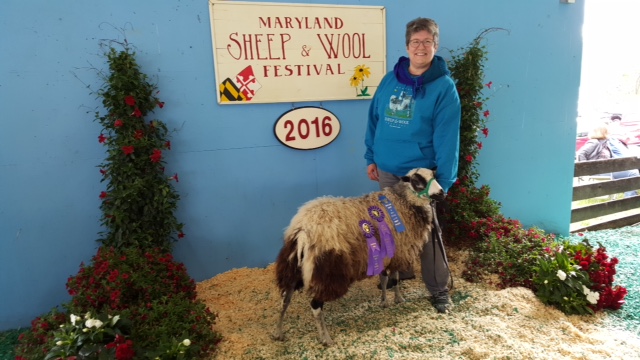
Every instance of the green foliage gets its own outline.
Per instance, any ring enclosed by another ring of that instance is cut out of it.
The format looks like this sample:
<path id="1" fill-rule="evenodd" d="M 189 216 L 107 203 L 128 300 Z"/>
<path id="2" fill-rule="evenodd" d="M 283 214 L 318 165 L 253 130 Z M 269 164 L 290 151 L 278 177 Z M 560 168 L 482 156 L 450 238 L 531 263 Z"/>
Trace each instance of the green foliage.
<path id="1" fill-rule="evenodd" d="M 486 48 L 482 44 L 482 40 L 487 33 L 494 30 L 490 29 L 483 32 L 477 37 L 465 48 L 453 53 L 449 65 L 452 77 L 455 81 L 461 103 L 462 110 L 458 175 L 458 179 L 466 179 L 462 182 L 473 186 L 478 176 L 475 162 L 482 145 L 478 140 L 479 133 L 486 129 L 487 116 L 481 113 L 487 99 L 482 95 L 484 75 L 484 64 L 487 55 Z M 485 137 L 489 135 L 487 129 Z"/>
<path id="2" fill-rule="evenodd" d="M 456 224 L 453 226 L 448 226 L 443 229 L 448 243 L 452 245 L 469 247 L 474 245 L 476 238 L 468 236 L 473 230 L 476 222 L 480 219 L 488 219 L 495 218 L 500 216 L 500 204 L 490 198 L 490 189 L 488 185 L 484 185 L 480 187 L 470 186 L 466 186 L 461 181 L 457 181 L 449 191 L 447 197 L 447 201 L 450 206 L 450 210 L 444 214 L 449 224 Z"/>
<path id="3" fill-rule="evenodd" d="M 15 349 L 16 360 L 28 360 L 43 359 L 48 352 L 54 345 L 54 331 L 66 322 L 66 314 L 62 312 L 57 308 L 53 308 L 52 310 L 45 314 L 32 320 L 30 330 L 19 335 L 19 342 Z"/>
<path id="4" fill-rule="evenodd" d="M 121 319 L 120 316 L 113 316 L 102 314 L 93 317 L 91 313 L 86 313 L 84 318 L 71 314 L 70 321 L 62 325 L 54 333 L 54 345 L 46 356 L 44 360 L 63 359 L 75 356 L 88 360 L 133 358 L 132 342 L 124 340 L 124 336 L 129 327 L 126 320 Z M 123 356 L 126 352 L 127 356 Z"/>
<path id="5" fill-rule="evenodd" d="M 107 146 L 107 157 L 100 167 L 103 177 L 102 181 L 107 181 L 106 191 L 101 194 L 102 225 L 106 228 L 100 241 L 107 247 L 118 247 L 135 246 L 149 248 L 159 247 L 167 250 L 171 250 L 172 236 L 182 237 L 183 224 L 178 222 L 174 215 L 179 197 L 171 183 L 172 179 L 178 181 L 177 174 L 171 177 L 164 174 L 165 163 L 162 152 L 170 150 L 170 143 L 167 138 L 168 133 L 166 125 L 157 119 L 146 121 L 145 118 L 157 107 L 163 107 L 164 103 L 158 100 L 156 86 L 148 82 L 147 76 L 139 70 L 134 54 L 127 48 L 122 52 L 111 48 L 106 55 L 109 65 L 110 75 L 104 78 L 105 83 L 97 94 L 101 97 L 106 114 L 95 113 L 96 118 L 104 128 L 98 140 Z"/>
<path id="6" fill-rule="evenodd" d="M 547 235 L 541 230 L 536 228 L 524 229 L 519 221 L 505 218 L 501 215 L 494 218 L 481 219 L 471 223 L 469 227 L 468 237 L 475 242 L 466 264 L 466 268 L 462 277 L 471 282 L 477 282 L 489 279 L 489 275 L 494 274 L 498 275 L 494 285 L 501 288 L 521 286 L 533 289 L 533 278 L 538 261 L 544 251 L 555 238 L 555 235 Z"/>
<path id="7" fill-rule="evenodd" d="M 174 261 L 172 255 L 157 249 L 146 250 L 135 248 L 116 249 L 102 247 L 92 259 L 90 265 L 81 264 L 80 269 L 77 275 L 68 279 L 67 286 L 69 294 L 73 296 L 69 310 L 79 313 L 84 313 L 88 311 L 118 311 L 132 307 L 142 306 L 151 300 L 179 295 L 192 300 L 196 299 L 195 283 L 188 274 L 184 265 Z"/>
<path id="8" fill-rule="evenodd" d="M 589 306 L 590 302 L 587 299 L 587 295 L 591 294 L 590 288 L 591 282 L 586 272 L 580 270 L 580 266 L 574 267 L 568 256 L 565 252 L 560 252 L 551 258 L 540 258 L 537 270 L 537 275 L 535 281 L 537 288 L 536 294 L 543 303 L 555 306 L 566 314 L 576 314 L 580 315 L 593 314 L 594 312 Z M 594 298 L 591 305 L 596 304 L 598 298 Z"/>
<path id="9" fill-rule="evenodd" d="M 484 31 L 479 35 L 466 47 L 453 52 L 449 65 L 461 102 L 461 119 L 458 179 L 448 192 L 448 201 L 451 205 L 449 210 L 445 215 L 445 222 L 455 226 L 450 226 L 445 229 L 445 234 L 449 243 L 453 245 L 469 245 L 469 239 L 465 237 L 467 231 L 462 227 L 478 219 L 494 217 L 500 214 L 500 203 L 490 198 L 490 189 L 487 184 L 480 187 L 476 185 L 479 174 L 476 167 L 477 157 L 483 145 L 478 139 L 481 133 L 487 138 L 489 131 L 486 125 L 490 112 L 486 110 L 485 103 L 487 99 L 483 96 L 484 64 L 487 54 L 486 49 L 482 42 L 486 34 L 500 29 L 493 28 Z M 490 81 L 486 86 L 491 87 Z"/>
<path id="10" fill-rule="evenodd" d="M 567 314 L 590 314 L 601 309 L 619 310 L 625 302 L 624 299 L 627 294 L 626 288 L 613 285 L 618 258 L 609 258 L 605 247 L 600 244 L 596 250 L 585 237 L 581 243 L 572 243 L 567 240 L 561 241 L 556 244 L 552 251 L 548 251 L 540 260 L 536 272 L 534 281 L 537 289 L 536 293 L 543 302 L 556 306 Z"/>
<path id="11" fill-rule="evenodd" d="M 136 340 L 136 348 L 145 353 L 148 359 L 160 358 L 164 360 L 175 359 L 202 359 L 214 352 L 221 339 L 220 335 L 212 330 L 216 317 L 202 302 L 190 300 L 183 296 L 175 296 L 170 298 L 160 298 L 138 307 L 132 307 L 121 314 L 133 320 L 132 338 Z M 191 345 L 186 348 L 179 345 L 184 339 L 188 339 Z"/>

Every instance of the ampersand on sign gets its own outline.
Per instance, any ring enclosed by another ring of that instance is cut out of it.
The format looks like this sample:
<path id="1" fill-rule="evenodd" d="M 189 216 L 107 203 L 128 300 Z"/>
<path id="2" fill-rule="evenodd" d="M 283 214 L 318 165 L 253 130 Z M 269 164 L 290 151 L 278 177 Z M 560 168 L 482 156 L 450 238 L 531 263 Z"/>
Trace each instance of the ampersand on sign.
<path id="1" fill-rule="evenodd" d="M 302 48 L 301 55 L 304 57 L 308 57 L 311 49 L 310 47 L 307 47 L 307 45 L 303 45 Z"/>

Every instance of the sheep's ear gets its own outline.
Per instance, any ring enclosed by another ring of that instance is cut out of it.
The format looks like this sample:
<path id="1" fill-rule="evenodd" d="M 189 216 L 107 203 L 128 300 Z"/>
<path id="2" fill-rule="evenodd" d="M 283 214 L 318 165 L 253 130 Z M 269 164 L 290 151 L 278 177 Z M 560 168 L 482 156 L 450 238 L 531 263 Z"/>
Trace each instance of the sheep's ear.
<path id="1" fill-rule="evenodd" d="M 410 182 L 410 178 L 407 176 L 402 176 L 401 179 L 402 182 Z"/>

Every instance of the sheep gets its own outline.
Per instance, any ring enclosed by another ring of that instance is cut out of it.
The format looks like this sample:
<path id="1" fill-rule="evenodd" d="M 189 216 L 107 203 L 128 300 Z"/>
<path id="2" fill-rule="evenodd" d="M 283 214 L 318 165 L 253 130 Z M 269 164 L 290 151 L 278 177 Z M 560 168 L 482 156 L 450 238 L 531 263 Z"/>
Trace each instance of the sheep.
<path id="1" fill-rule="evenodd" d="M 386 287 L 389 271 L 398 279 L 398 272 L 412 269 L 413 261 L 418 259 L 425 243 L 430 241 L 434 214 L 431 205 L 432 200 L 442 200 L 444 196 L 443 188 L 435 181 L 435 171 L 419 168 L 412 170 L 393 187 L 361 196 L 348 198 L 327 196 L 314 199 L 301 206 L 284 232 L 284 244 L 277 257 L 275 265 L 276 281 L 282 296 L 282 304 L 276 330 L 272 336 L 273 340 L 284 340 L 283 320 L 294 291 L 304 289 L 312 297 L 311 306 L 321 343 L 328 347 L 333 344 L 325 323 L 322 310 L 324 303 L 342 298 L 353 283 L 373 275 L 369 267 L 369 253 L 376 253 L 368 248 L 371 238 L 366 238 L 362 231 L 370 226 L 362 226 L 364 220 L 371 220 L 369 209 L 376 206 L 378 210 L 385 208 L 389 216 L 384 216 L 384 220 L 393 236 L 395 247 L 393 257 L 385 257 L 383 266 L 379 270 L 382 291 L 381 304 L 384 308 L 389 305 L 386 296 Z M 394 289 L 396 303 L 404 301 L 397 285 Z M 399 224 L 405 227 L 403 232 L 394 227 Z M 378 230 L 384 227 L 379 222 Z M 373 219 L 369 224 L 376 223 Z"/>

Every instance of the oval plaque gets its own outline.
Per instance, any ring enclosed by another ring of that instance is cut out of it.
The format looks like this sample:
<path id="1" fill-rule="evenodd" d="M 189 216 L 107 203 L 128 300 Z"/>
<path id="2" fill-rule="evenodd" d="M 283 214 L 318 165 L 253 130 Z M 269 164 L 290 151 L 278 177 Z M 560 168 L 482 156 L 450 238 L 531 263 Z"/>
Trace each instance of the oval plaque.
<path id="1" fill-rule="evenodd" d="M 274 132 L 278 140 L 284 145 L 291 148 L 303 150 L 317 149 L 327 145 L 337 138 L 341 127 L 338 118 L 331 112 L 323 108 L 310 106 L 293 109 L 281 115 L 277 120 L 274 127 Z"/>

